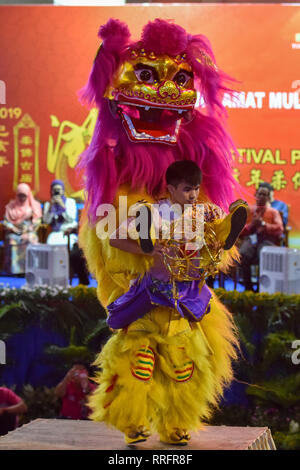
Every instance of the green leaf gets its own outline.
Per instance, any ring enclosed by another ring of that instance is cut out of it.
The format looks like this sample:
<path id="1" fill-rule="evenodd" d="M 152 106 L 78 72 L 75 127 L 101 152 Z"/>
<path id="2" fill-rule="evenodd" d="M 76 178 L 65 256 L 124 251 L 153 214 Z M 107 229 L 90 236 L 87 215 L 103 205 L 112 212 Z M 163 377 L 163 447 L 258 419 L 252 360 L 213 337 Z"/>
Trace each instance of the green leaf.
<path id="1" fill-rule="evenodd" d="M 22 301 L 20 301 L 18 302 L 6 305 L 0 308 L 0 320 L 9 312 L 12 310 L 19 309 L 17 308 L 22 308 L 23 304 L 22 305 Z"/>

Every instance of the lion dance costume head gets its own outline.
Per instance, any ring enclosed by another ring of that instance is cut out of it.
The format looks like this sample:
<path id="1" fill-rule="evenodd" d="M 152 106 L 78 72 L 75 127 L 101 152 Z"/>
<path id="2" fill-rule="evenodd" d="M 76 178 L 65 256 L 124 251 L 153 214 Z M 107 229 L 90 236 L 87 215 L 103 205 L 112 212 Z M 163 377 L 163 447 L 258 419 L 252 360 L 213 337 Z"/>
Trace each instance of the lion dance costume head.
<path id="1" fill-rule="evenodd" d="M 203 174 L 203 191 L 207 198 L 225 209 L 233 199 L 233 188 L 235 184 L 231 168 L 233 143 L 222 125 L 222 116 L 225 110 L 222 104 L 223 91 L 229 91 L 224 84 L 228 77 L 218 69 L 208 40 L 203 35 L 190 35 L 180 26 L 158 18 L 144 26 L 140 41 L 131 41 L 128 26 L 116 19 L 111 19 L 98 30 L 102 43 L 97 53 L 87 85 L 79 92 L 82 102 L 98 106 L 99 114 L 92 142 L 82 158 L 80 167 L 85 168 L 89 218 L 94 223 L 97 206 L 101 203 L 113 202 L 119 187 L 130 184 L 131 190 L 143 190 L 152 197 L 160 196 L 165 190 L 164 174 L 167 168 L 174 160 L 190 159 L 198 164 Z M 199 92 L 204 105 L 204 111 L 196 110 L 197 92 Z"/>

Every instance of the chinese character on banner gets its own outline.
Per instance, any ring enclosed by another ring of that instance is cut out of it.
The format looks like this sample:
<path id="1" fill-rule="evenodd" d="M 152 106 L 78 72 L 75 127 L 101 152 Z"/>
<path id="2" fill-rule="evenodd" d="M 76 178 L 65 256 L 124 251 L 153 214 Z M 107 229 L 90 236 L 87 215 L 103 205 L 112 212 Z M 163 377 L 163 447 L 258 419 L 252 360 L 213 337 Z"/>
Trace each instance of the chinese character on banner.
<path id="1" fill-rule="evenodd" d="M 238 183 L 240 182 L 239 180 L 240 172 L 238 168 L 234 168 L 233 171 L 233 176 Z"/>
<path id="2" fill-rule="evenodd" d="M 30 185 L 33 192 L 35 195 L 39 190 L 39 151 L 40 129 L 32 119 L 29 114 L 25 114 L 17 124 L 13 127 L 14 139 L 14 160 L 15 158 L 13 188 L 15 191 L 19 183 L 26 183 Z"/>
<path id="3" fill-rule="evenodd" d="M 0 152 L 7 152 L 7 147 L 9 144 L 9 142 L 7 141 L 3 141 L 5 140 L 0 139 Z"/>
<path id="4" fill-rule="evenodd" d="M 25 158 L 28 157 L 32 157 L 33 153 L 32 149 L 28 148 L 21 148 L 20 151 L 21 157 Z"/>
<path id="5" fill-rule="evenodd" d="M 20 163 L 21 169 L 24 171 L 31 171 L 33 163 L 31 162 L 25 161 Z"/>
<path id="6" fill-rule="evenodd" d="M 7 138 L 9 136 L 9 132 L 7 130 L 6 132 L 6 127 L 3 125 L 1 125 L 0 128 L 0 138 Z"/>
<path id="7" fill-rule="evenodd" d="M 33 142 L 32 137 L 27 135 L 25 135 L 21 138 L 20 143 L 23 145 L 31 145 Z"/>
<path id="8" fill-rule="evenodd" d="M 31 184 L 32 182 L 32 176 L 31 174 L 23 173 L 22 173 L 19 181 L 20 183 L 24 183 Z"/>
<path id="9" fill-rule="evenodd" d="M 8 164 L 9 163 L 6 157 L 7 156 L 0 155 L 0 168 L 4 167 L 3 166 Z"/>
<path id="10" fill-rule="evenodd" d="M 300 188 L 300 172 L 296 172 L 293 177 L 292 180 L 294 185 L 294 189 L 297 190 Z"/>
<path id="11" fill-rule="evenodd" d="M 252 169 L 250 173 L 250 177 L 251 179 L 246 184 L 246 186 L 250 186 L 254 185 L 257 190 L 258 188 L 260 183 L 264 181 L 261 178 L 261 170 L 256 169 Z"/>
<path id="12" fill-rule="evenodd" d="M 0 168 L 4 167 L 4 165 L 8 165 L 9 163 L 8 158 L 7 160 L 7 155 L 9 143 L 10 142 L 6 139 L 9 137 L 9 133 L 6 129 L 6 125 L 1 125 L 0 128 Z"/>
<path id="13" fill-rule="evenodd" d="M 285 175 L 283 171 L 284 170 L 277 170 L 276 172 L 275 170 L 272 178 L 271 185 L 273 186 L 274 190 L 280 190 L 285 188 L 287 184 L 287 182 L 285 179 Z"/>

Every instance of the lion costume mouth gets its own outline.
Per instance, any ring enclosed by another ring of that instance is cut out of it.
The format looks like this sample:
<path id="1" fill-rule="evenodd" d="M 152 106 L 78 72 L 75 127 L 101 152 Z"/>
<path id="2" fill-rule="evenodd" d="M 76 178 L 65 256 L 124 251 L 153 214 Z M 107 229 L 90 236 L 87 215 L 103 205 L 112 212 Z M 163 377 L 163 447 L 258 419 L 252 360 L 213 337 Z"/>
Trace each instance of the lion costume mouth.
<path id="1" fill-rule="evenodd" d="M 167 107 L 156 107 L 132 104 L 121 102 L 123 103 L 118 103 L 117 110 L 129 139 L 135 142 L 150 142 L 163 143 L 171 145 L 175 145 L 177 141 L 177 137 L 183 120 L 191 116 L 187 109 L 174 109 Z"/>

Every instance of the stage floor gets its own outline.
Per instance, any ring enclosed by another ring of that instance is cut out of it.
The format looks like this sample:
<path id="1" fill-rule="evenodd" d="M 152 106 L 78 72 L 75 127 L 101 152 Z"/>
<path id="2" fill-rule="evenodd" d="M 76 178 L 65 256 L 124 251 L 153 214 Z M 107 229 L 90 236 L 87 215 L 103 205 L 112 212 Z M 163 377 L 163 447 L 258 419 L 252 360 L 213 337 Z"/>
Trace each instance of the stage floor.
<path id="1" fill-rule="evenodd" d="M 103 424 L 90 421 L 81 421 L 54 419 L 37 419 L 0 438 L 0 450 L 117 450 L 121 451 L 130 449 L 124 442 L 123 434 L 107 427 Z M 203 431 L 193 433 L 189 445 L 184 447 L 166 445 L 160 442 L 157 435 L 151 436 L 147 441 L 134 446 L 134 450 L 153 450 L 157 451 L 176 450 L 276 450 L 270 431 L 267 427 L 238 427 L 216 426 L 206 426 Z"/>

